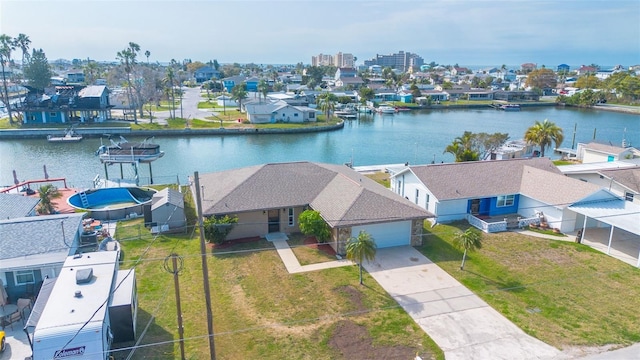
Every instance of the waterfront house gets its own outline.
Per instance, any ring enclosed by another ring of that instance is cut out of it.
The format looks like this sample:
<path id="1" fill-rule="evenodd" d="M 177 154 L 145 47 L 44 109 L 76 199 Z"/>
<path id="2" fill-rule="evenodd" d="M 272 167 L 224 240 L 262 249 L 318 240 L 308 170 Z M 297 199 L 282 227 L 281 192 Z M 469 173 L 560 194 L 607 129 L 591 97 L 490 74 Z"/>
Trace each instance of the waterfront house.
<path id="1" fill-rule="evenodd" d="M 81 235 L 83 231 L 82 222 L 84 214 L 80 213 L 24 217 L 5 220 L 0 220 L 0 273 L 0 277 L 5 285 L 10 298 L 15 299 L 27 296 L 35 296 L 45 275 L 52 278 L 57 276 L 67 256 L 75 254 L 80 244 Z"/>
<path id="2" fill-rule="evenodd" d="M 587 75 L 591 75 L 595 74 L 598 70 L 598 68 L 593 66 L 589 66 L 583 65 L 578 69 L 576 70 L 576 74 L 579 76 Z"/>
<path id="3" fill-rule="evenodd" d="M 40 201 L 39 198 L 26 196 L 19 194 L 14 194 L 0 193 L 0 220 L 32 216 L 37 216 L 36 208 Z"/>
<path id="4" fill-rule="evenodd" d="M 540 95 L 533 91 L 495 91 L 493 95 L 493 100 L 514 101 L 539 101 Z"/>
<path id="5" fill-rule="evenodd" d="M 522 226 L 521 220 L 537 222 L 542 216 L 551 228 L 557 228 L 564 232 L 571 232 L 582 225 L 576 212 L 568 210 L 568 207 L 586 199 L 616 199 L 609 193 L 601 193 L 602 187 L 563 176 L 548 158 L 533 158 L 505 160 L 468 162 L 410 166 L 391 175 L 391 190 L 435 214 L 434 221 L 443 223 L 466 219 L 473 225 L 487 232 L 504 231 L 509 227 Z M 504 217 L 511 218 L 504 222 Z"/>
<path id="6" fill-rule="evenodd" d="M 231 96 L 227 95 L 221 95 L 215 98 L 218 106 L 227 107 L 237 107 L 238 105 L 237 101 L 232 98 Z"/>
<path id="7" fill-rule="evenodd" d="M 66 85 L 47 88 L 44 92 L 28 87 L 29 92 L 23 101 L 17 105 L 17 110 L 23 113 L 23 120 L 25 124 L 83 122 L 103 122 L 111 117 L 111 107 L 109 99 L 109 91 L 105 85 L 78 86 Z"/>
<path id="8" fill-rule="evenodd" d="M 267 164 L 207 174 L 200 174 L 200 185 L 202 189 L 202 207 L 204 216 L 218 216 L 229 215 L 238 217 L 238 224 L 234 226 L 227 240 L 265 236 L 271 233 L 295 233 L 300 232 L 298 218 L 301 212 L 307 209 L 317 210 L 331 228 L 330 245 L 340 254 L 344 254 L 344 245 L 351 236 L 357 236 L 361 230 L 368 232 L 375 240 L 378 248 L 403 245 L 421 245 L 423 220 L 434 215 L 393 193 L 374 181 L 346 166 L 307 162 L 291 162 Z"/>
<path id="9" fill-rule="evenodd" d="M 618 161 L 586 163 L 571 165 L 560 166 L 559 169 L 565 175 L 582 181 L 592 183 L 610 191 L 626 201 L 632 202 L 640 205 L 640 159 Z"/>
<path id="10" fill-rule="evenodd" d="M 303 106 L 292 106 L 283 101 L 279 101 L 274 103 L 251 103 L 244 105 L 248 120 L 253 124 L 261 123 L 290 122 L 294 123 L 311 122 L 316 122 L 316 109 Z"/>
<path id="11" fill-rule="evenodd" d="M 577 159 L 584 163 L 610 162 L 625 159 L 631 159 L 635 157 L 640 157 L 640 151 L 632 147 L 621 147 L 593 142 L 590 143 L 578 143 L 577 148 Z"/>

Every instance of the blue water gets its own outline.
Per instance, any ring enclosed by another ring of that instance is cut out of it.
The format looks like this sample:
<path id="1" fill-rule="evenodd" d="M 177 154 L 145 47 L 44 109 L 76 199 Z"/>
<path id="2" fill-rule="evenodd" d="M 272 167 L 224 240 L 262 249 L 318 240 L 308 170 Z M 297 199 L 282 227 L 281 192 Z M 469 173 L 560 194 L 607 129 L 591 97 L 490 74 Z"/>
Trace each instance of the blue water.
<path id="1" fill-rule="evenodd" d="M 507 132 L 511 139 L 521 139 L 527 129 L 537 120 L 549 119 L 564 129 L 565 139 L 561 147 L 571 147 L 576 124 L 575 142 L 590 142 L 594 137 L 597 141 L 620 146 L 624 136 L 632 145 L 640 146 L 640 116 L 594 110 L 581 110 L 548 107 L 511 112 L 491 110 L 447 110 L 412 112 L 403 112 L 393 115 L 375 115 L 347 122 L 342 130 L 321 133 L 272 135 L 196 136 L 187 138 L 155 137 L 166 156 L 152 163 L 154 183 L 172 183 L 179 181 L 184 184 L 194 171 L 203 173 L 271 162 L 308 161 L 342 164 L 352 160 L 355 166 L 378 164 L 448 162 L 453 161 L 451 154 L 443 154 L 443 149 L 466 130 L 474 132 Z M 45 139 L 0 141 L 0 185 L 13 185 L 12 170 L 16 170 L 19 180 L 42 178 L 44 164 L 50 177 L 66 177 L 70 187 L 90 187 L 95 176 L 105 177 L 104 167 L 93 153 L 100 145 L 100 139 L 86 139 L 76 144 L 49 144 Z M 149 183 L 149 167 L 141 164 L 140 171 L 141 184 Z M 121 177 L 119 165 L 108 166 L 110 179 Z M 124 165 L 123 172 L 125 178 L 133 176 L 131 165 Z M 547 150 L 547 155 L 552 155 L 552 151 Z"/>
<path id="2" fill-rule="evenodd" d="M 98 189 L 94 191 L 86 192 L 87 202 L 88 206 L 83 206 L 80 194 L 75 194 L 68 199 L 69 204 L 75 207 L 83 209 L 95 209 L 114 204 L 123 204 L 127 203 L 132 204 L 140 204 L 150 199 L 140 200 L 133 195 L 128 188 L 108 188 L 106 189 Z"/>

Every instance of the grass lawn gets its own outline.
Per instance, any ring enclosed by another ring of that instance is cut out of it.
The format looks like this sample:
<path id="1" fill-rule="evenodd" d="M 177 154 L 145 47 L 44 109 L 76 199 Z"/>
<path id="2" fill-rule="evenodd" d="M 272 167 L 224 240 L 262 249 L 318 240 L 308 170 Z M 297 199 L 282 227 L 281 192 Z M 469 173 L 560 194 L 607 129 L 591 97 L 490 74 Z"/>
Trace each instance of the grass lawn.
<path id="1" fill-rule="evenodd" d="M 386 188 L 390 188 L 390 178 L 388 173 L 382 172 L 375 172 L 377 173 L 369 174 L 364 175 L 373 180 L 386 187 Z"/>
<path id="2" fill-rule="evenodd" d="M 292 359 L 413 358 L 417 352 L 425 359 L 444 359 L 442 352 L 433 342 L 371 277 L 365 276 L 365 286 L 358 285 L 358 267 L 352 266 L 299 274 L 289 274 L 270 242 L 260 241 L 229 246 L 214 251 L 208 248 L 208 265 L 212 298 L 216 354 L 219 359 Z M 154 317 L 133 359 L 180 358 L 178 337 L 173 276 L 163 269 L 164 258 L 174 251 L 184 258 L 184 267 L 179 277 L 186 353 L 188 359 L 208 358 L 207 326 L 198 235 L 190 230 L 188 234 L 161 236 L 154 240 L 142 224 L 142 218 L 118 223 L 116 238 L 121 240 L 126 255 L 121 268 L 131 267 L 139 260 L 136 266 L 139 300 L 138 335 Z M 320 254 L 305 255 L 305 261 L 317 261 Z M 193 209 L 191 209 L 188 223 L 193 223 Z M 168 342 L 161 345 L 143 346 L 159 342 Z"/>
<path id="3" fill-rule="evenodd" d="M 452 225 L 439 225 L 429 230 L 423 245 L 419 250 L 442 268 L 529 334 L 549 344 L 561 349 L 571 346 L 598 346 L 609 344 L 624 346 L 639 342 L 640 306 L 640 270 L 583 245 L 572 242 L 541 239 L 508 232 L 484 235 L 482 248 L 469 254 L 464 271 L 459 270 L 462 252 L 454 248 L 451 241 L 456 231 L 466 228 L 466 223 L 457 223 Z"/>

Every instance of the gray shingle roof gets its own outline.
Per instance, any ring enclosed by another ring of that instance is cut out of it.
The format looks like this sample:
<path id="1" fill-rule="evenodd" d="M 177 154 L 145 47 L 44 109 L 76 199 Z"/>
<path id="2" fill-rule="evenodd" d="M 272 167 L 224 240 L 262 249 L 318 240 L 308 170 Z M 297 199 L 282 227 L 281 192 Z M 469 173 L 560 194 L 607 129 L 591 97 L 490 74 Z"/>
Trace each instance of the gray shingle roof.
<path id="1" fill-rule="evenodd" d="M 164 188 L 153 195 L 153 203 L 151 209 L 153 210 L 168 203 L 175 206 L 179 208 L 184 208 L 184 199 L 183 194 L 176 190 L 169 188 Z"/>
<path id="2" fill-rule="evenodd" d="M 79 91 L 78 96 L 86 98 L 91 97 L 101 97 L 106 88 L 106 86 L 102 85 L 91 85 L 84 88 Z"/>
<path id="3" fill-rule="evenodd" d="M 584 148 L 601 152 L 609 154 L 613 154 L 618 155 L 625 151 L 626 149 L 621 147 L 593 142 L 590 143 L 586 144 L 585 143 Z"/>
<path id="4" fill-rule="evenodd" d="M 598 185 L 581 181 L 576 179 L 528 166 L 523 167 L 521 184 L 519 193 L 536 200 L 562 208 L 569 206 L 576 202 L 585 198 L 601 189 Z"/>
<path id="5" fill-rule="evenodd" d="M 85 213 L 76 213 L 72 214 L 65 214 L 41 216 L 25 217 L 6 220 L 0 220 L 0 260 L 9 259 L 53 252 L 68 251 L 68 246 L 64 243 L 71 245 L 82 225 L 82 220 Z M 62 226 L 64 226 L 64 239 L 62 235 Z"/>
<path id="6" fill-rule="evenodd" d="M 633 191 L 640 194 L 640 168 L 632 168 L 628 169 L 604 170 L 600 171 L 601 174 L 609 178 L 613 178 L 613 180 Z"/>
<path id="7" fill-rule="evenodd" d="M 315 210 L 319 211 L 328 223 L 333 227 L 385 222 L 389 221 L 432 217 L 432 214 L 383 187 L 372 180 L 343 165 L 338 165 L 303 162 L 267 164 L 244 168 L 200 175 L 200 185 L 204 187 L 203 201 L 203 214 L 210 215 L 245 212 L 259 210 L 310 205 Z"/>
<path id="8" fill-rule="evenodd" d="M 38 204 L 40 202 L 39 198 L 30 197 L 14 194 L 0 193 L 0 219 L 10 219 L 29 216 L 30 214 Z"/>
<path id="9" fill-rule="evenodd" d="M 409 168 L 433 194 L 440 201 L 446 200 L 459 199 L 482 196 L 493 196 L 518 193 L 520 191 L 524 166 L 541 169 L 554 174 L 562 174 L 548 158 L 532 158 L 530 159 L 520 159 L 451 163 L 415 166 Z M 400 176 L 401 172 L 394 176 Z"/>

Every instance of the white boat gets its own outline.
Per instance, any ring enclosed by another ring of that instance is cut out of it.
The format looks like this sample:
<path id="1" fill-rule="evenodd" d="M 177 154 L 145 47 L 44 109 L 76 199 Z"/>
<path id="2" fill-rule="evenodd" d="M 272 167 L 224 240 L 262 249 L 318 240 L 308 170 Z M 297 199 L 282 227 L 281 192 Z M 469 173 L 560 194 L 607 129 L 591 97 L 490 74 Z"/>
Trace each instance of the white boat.
<path id="1" fill-rule="evenodd" d="M 146 139 L 142 142 L 138 143 L 132 143 L 121 137 L 121 141 L 116 143 L 112 139 L 110 147 L 103 145 L 96 151 L 96 155 L 99 155 L 101 162 L 109 164 L 114 163 L 132 163 L 136 162 L 147 163 L 154 161 L 164 156 L 164 151 L 160 151 L 159 145 L 148 142 L 152 137 Z"/>
<path id="2" fill-rule="evenodd" d="M 67 143 L 73 143 L 81 141 L 83 138 L 83 136 L 77 133 L 72 129 L 74 128 L 70 128 L 66 130 L 65 129 L 65 134 L 62 136 L 48 135 L 47 138 L 48 142 Z"/>
<path id="3" fill-rule="evenodd" d="M 518 104 L 503 104 L 505 105 L 500 105 L 500 109 L 506 111 L 520 111 L 520 105 Z"/>
<path id="4" fill-rule="evenodd" d="M 390 106 L 384 105 L 377 107 L 377 112 L 383 114 L 393 114 L 397 111 L 396 108 Z"/>

